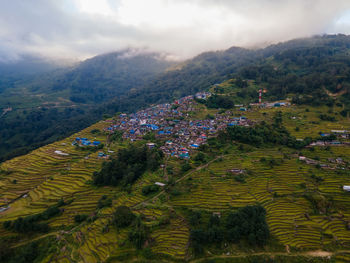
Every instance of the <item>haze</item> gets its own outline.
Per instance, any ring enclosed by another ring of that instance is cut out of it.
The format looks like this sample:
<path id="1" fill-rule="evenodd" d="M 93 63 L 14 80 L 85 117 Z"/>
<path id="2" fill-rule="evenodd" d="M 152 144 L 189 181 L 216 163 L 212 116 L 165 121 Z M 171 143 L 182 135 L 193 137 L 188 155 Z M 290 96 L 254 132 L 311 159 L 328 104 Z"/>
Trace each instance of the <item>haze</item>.
<path id="1" fill-rule="evenodd" d="M 334 33 L 350 33 L 350 1 L 346 0 L 249 0 L 243 1 L 227 0 L 70 0 L 55 1 L 51 0 L 33 0 L 29 1 L 15 0 L 7 1 L 1 0 L 0 17 L 0 61 L 17 61 L 24 55 L 31 55 L 47 57 L 53 59 L 83 59 L 99 54 L 131 47 L 160 52 L 168 54 L 174 58 L 184 59 L 204 51 L 223 49 L 233 46 L 256 47 L 300 37 L 305 37 L 317 34 Z"/>

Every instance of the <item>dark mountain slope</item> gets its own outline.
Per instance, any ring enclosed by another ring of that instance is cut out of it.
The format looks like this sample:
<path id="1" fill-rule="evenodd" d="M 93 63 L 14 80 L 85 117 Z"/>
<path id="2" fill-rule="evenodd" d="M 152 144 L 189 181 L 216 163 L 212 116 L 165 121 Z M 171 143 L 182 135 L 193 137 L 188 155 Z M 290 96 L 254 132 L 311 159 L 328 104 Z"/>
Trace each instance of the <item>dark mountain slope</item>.
<path id="1" fill-rule="evenodd" d="M 132 55 L 132 50 L 112 53 L 99 56 L 93 58 L 85 61 L 71 71 L 67 73 L 62 77 L 57 79 L 52 87 L 53 92 L 54 90 L 70 89 L 70 100 L 79 103 L 97 103 L 108 100 L 114 96 L 124 94 L 125 92 L 142 86 L 153 77 L 163 71 L 174 63 L 166 60 L 157 53 L 141 54 Z"/>

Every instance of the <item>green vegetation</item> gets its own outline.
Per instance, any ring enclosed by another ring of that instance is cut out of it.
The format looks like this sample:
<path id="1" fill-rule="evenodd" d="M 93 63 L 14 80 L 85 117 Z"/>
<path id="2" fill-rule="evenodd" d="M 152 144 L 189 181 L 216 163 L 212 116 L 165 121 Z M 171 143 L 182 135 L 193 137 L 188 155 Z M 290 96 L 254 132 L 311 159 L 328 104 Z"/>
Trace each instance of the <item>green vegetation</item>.
<path id="1" fill-rule="evenodd" d="M 148 238 L 149 236 L 149 232 L 146 226 L 142 223 L 140 219 L 136 219 L 133 224 L 132 226 L 132 230 L 129 233 L 129 239 L 132 244 L 138 249 L 141 249 Z"/>
<path id="2" fill-rule="evenodd" d="M 311 142 L 311 138 L 307 138 L 302 141 L 297 141 L 295 137 L 291 136 L 289 132 L 285 127 L 281 126 L 271 125 L 266 123 L 262 123 L 252 127 L 244 127 L 240 126 L 228 127 L 225 133 L 221 133 L 218 138 L 223 142 L 228 140 L 232 140 L 260 147 L 270 144 L 279 145 L 285 145 L 292 148 L 300 149 L 306 146 Z"/>
<path id="3" fill-rule="evenodd" d="M 153 185 L 148 185 L 143 187 L 142 190 L 142 194 L 146 196 L 149 195 L 153 194 L 159 191 L 160 187 L 157 185 L 151 184 Z"/>
<path id="4" fill-rule="evenodd" d="M 189 216 L 193 227 L 191 230 L 190 237 L 192 247 L 197 254 L 203 252 L 206 245 L 215 245 L 219 248 L 223 242 L 227 242 L 238 243 L 242 240 L 246 240 L 251 246 L 261 246 L 265 245 L 269 237 L 269 229 L 265 219 L 266 213 L 265 209 L 260 206 L 247 206 L 242 208 L 241 208 L 236 212 L 230 212 L 225 218 L 221 218 L 221 215 L 214 214 L 210 216 L 208 223 L 206 224 L 201 223 L 202 213 L 197 212 Z"/>
<path id="5" fill-rule="evenodd" d="M 93 176 L 94 180 L 94 184 L 99 186 L 104 185 L 125 185 L 131 184 L 139 178 L 146 170 L 154 171 L 159 168 L 160 162 L 163 157 L 163 153 L 157 149 L 149 150 L 146 146 L 142 147 L 138 147 L 131 145 L 126 149 L 121 149 L 118 153 L 118 157 L 104 163 L 100 172 L 95 172 Z"/>
<path id="6" fill-rule="evenodd" d="M 51 258 L 50 254 L 58 249 L 59 245 L 55 242 L 54 238 L 49 237 L 15 248 L 10 249 L 8 241 L 9 243 L 12 240 L 0 239 L 1 250 L 0 248 L 0 263 L 26 263 L 43 262 L 47 257 Z"/>
<path id="7" fill-rule="evenodd" d="M 112 199 L 109 198 L 105 195 L 103 195 L 98 201 L 97 208 L 100 209 L 104 208 L 105 207 L 111 207 L 112 205 Z"/>
<path id="8" fill-rule="evenodd" d="M 35 215 L 31 215 L 24 218 L 20 217 L 13 221 L 4 221 L 3 225 L 5 229 L 20 233 L 45 232 L 44 233 L 49 231 L 49 227 L 47 223 L 43 223 L 39 221 L 45 221 L 51 218 L 60 214 L 61 214 L 62 210 L 59 208 L 62 204 L 61 201 L 58 205 L 52 206 L 47 209 L 43 212 Z"/>
<path id="9" fill-rule="evenodd" d="M 125 206 L 118 206 L 115 211 L 114 214 L 114 224 L 115 224 L 117 228 L 122 228 L 130 226 L 132 224 L 136 217 L 135 216 L 132 212 L 129 207 Z"/>
<path id="10" fill-rule="evenodd" d="M 77 223 L 81 223 L 85 221 L 88 217 L 88 215 L 82 214 L 78 214 L 80 215 L 76 215 L 74 218 L 74 221 Z"/>
<path id="11" fill-rule="evenodd" d="M 234 107 L 234 104 L 233 99 L 227 96 L 215 95 L 212 96 L 210 96 L 207 100 L 203 100 L 197 99 L 197 101 L 204 104 L 209 108 L 213 108 L 217 109 L 220 108 L 229 109 Z"/>

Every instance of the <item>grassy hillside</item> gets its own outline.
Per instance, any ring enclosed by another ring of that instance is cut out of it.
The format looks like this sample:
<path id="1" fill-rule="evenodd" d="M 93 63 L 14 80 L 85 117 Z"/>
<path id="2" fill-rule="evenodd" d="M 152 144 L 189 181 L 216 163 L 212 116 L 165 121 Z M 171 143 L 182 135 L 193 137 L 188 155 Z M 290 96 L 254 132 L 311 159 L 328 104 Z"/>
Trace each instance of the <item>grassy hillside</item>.
<path id="1" fill-rule="evenodd" d="M 350 146 L 345 144 L 325 147 L 317 146 L 297 150 L 281 145 L 266 144 L 259 146 L 238 142 L 214 143 L 193 152 L 189 162 L 172 157 L 163 158 L 163 166 L 152 172 L 147 170 L 132 186 L 93 186 L 93 172 L 100 170 L 104 159 L 97 156 L 100 151 L 115 157 L 118 150 L 128 148 L 129 141 L 113 140 L 102 130 L 112 124 L 108 120 L 98 123 L 68 138 L 40 148 L 28 154 L 0 164 L 0 200 L 2 207 L 9 207 L 0 214 L 0 233 L 3 251 L 0 256 L 5 263 L 19 255 L 36 258 L 36 262 L 341 262 L 350 261 L 350 234 L 349 230 L 350 214 L 350 195 L 341 189 L 343 185 L 349 185 Z M 280 108 L 253 108 L 243 112 L 238 109 L 207 109 L 203 104 L 195 103 L 186 117 L 192 120 L 203 119 L 210 115 L 239 117 L 243 115 L 253 122 L 273 123 L 277 112 L 281 112 L 283 126 L 297 138 L 311 137 L 317 139 L 320 131 L 327 133 L 334 129 L 350 129 L 350 120 L 340 114 L 342 107 L 293 106 Z M 195 249 L 191 234 L 197 228 L 206 228 L 214 214 L 220 214 L 218 229 L 222 229 L 229 214 L 250 205 L 258 205 L 266 209 L 266 219 L 271 236 L 263 246 L 252 245 L 245 239 L 229 242 L 206 243 L 200 253 Z M 40 222 L 47 223 L 50 229 L 47 233 L 34 232 L 22 233 L 4 228 L 3 222 L 44 212 L 49 208 L 59 204 L 60 213 Z M 129 207 L 139 221 L 136 225 L 118 228 L 114 224 L 114 211 L 121 205 Z M 90 148 L 86 149 L 71 145 L 76 137 L 102 141 L 103 149 Z M 146 229 L 147 237 L 138 249 L 130 237 L 133 229 Z M 145 195 L 143 188 L 157 182 L 164 182 L 165 187 Z M 326 170 L 319 165 L 308 164 L 298 159 L 301 155 L 329 166 Z M 240 178 L 227 172 L 233 168 L 247 171 Z M 330 121 L 319 118 L 322 113 L 335 118 Z M 329 158 L 342 158 L 342 164 L 333 163 Z M 133 143 L 142 147 L 150 138 Z M 199 220 L 192 220 L 195 214 L 200 214 Z M 60 151 L 68 155 L 59 155 L 54 151 Z M 224 84 L 217 88 L 226 88 Z M 201 152 L 202 158 L 196 157 Z"/>

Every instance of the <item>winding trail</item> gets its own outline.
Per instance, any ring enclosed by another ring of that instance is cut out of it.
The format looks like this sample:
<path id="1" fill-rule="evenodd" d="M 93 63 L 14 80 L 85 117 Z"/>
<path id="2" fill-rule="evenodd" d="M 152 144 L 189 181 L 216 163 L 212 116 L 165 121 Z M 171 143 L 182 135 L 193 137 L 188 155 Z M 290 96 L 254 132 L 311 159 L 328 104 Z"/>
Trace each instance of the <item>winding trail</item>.
<path id="1" fill-rule="evenodd" d="M 180 182 L 192 174 L 204 168 L 207 168 L 209 165 L 210 164 L 217 160 L 217 159 L 225 157 L 223 156 L 225 155 L 221 155 L 219 156 L 205 164 L 204 164 L 189 172 L 185 174 L 174 182 L 176 183 Z M 155 196 L 145 200 L 131 207 L 134 208 L 138 208 L 138 207 L 146 204 L 156 199 L 166 191 L 164 190 L 163 190 L 156 195 Z"/>

